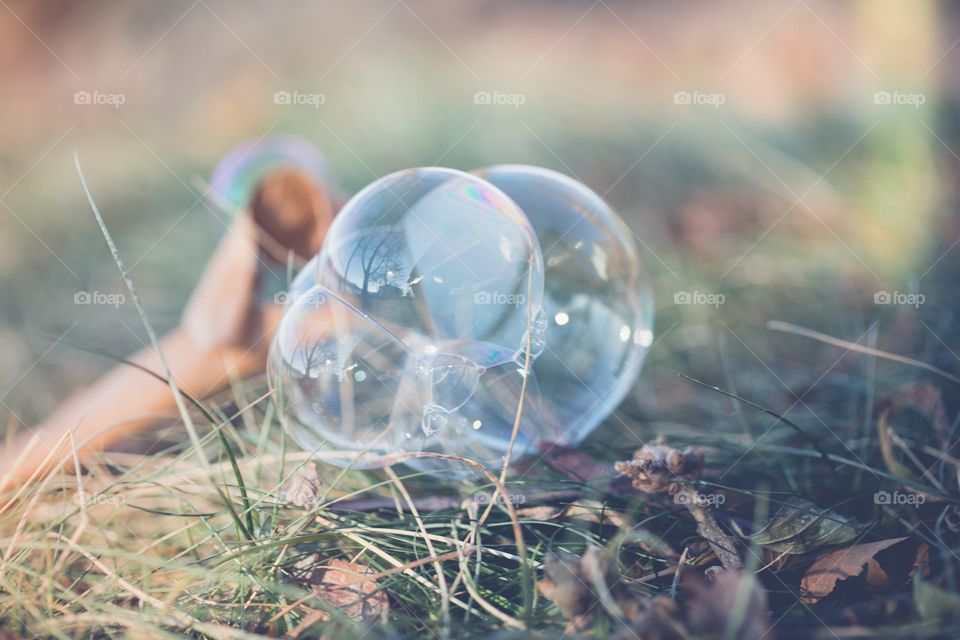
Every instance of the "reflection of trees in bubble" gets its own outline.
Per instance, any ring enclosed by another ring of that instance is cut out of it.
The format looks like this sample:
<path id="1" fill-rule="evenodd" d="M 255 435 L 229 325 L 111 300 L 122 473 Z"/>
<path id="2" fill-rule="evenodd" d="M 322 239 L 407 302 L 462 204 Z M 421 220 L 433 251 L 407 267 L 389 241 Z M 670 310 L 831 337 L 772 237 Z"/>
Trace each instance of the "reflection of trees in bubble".
<path id="1" fill-rule="evenodd" d="M 322 341 L 314 343 L 306 343 L 295 351 L 292 360 L 296 371 L 307 378 L 316 379 L 323 375 L 332 373 L 341 376 L 337 345 L 335 341 Z"/>
<path id="2" fill-rule="evenodd" d="M 401 258 L 404 247 L 403 234 L 393 227 L 381 227 L 363 234 L 355 243 L 352 251 L 344 266 L 345 280 L 358 288 L 361 299 L 365 303 L 371 293 L 377 293 L 383 286 L 394 286 L 404 295 L 409 295 L 410 288 L 407 279 L 409 275 L 405 270 Z M 359 269 L 360 283 L 356 282 L 351 273 Z"/>
<path id="3" fill-rule="evenodd" d="M 409 255 L 406 238 L 403 230 L 396 226 L 382 226 L 348 236 L 343 245 L 352 248 L 341 269 L 340 292 L 352 294 L 354 303 L 364 312 L 379 318 L 389 318 L 394 322 L 384 322 L 385 325 L 407 324 L 424 335 L 430 335 L 434 329 L 428 300 L 418 298 L 413 286 L 422 280 L 423 274 L 418 275 Z M 403 298 L 414 300 L 413 304 L 398 305 L 394 303 Z"/>

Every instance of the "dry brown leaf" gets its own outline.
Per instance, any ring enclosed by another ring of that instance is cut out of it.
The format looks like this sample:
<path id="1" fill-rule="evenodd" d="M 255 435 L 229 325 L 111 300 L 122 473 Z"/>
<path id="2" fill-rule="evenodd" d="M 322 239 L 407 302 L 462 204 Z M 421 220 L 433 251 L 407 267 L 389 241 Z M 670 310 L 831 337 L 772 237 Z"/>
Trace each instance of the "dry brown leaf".
<path id="1" fill-rule="evenodd" d="M 581 577 L 580 560 L 572 557 L 551 555 L 546 558 L 545 565 L 546 576 L 537 586 L 540 592 L 556 604 L 567 623 L 567 630 L 573 633 L 585 630 L 593 623 L 593 610 L 597 603 L 586 581 Z"/>
<path id="2" fill-rule="evenodd" d="M 906 584 L 913 576 L 920 567 L 924 565 L 930 549 L 926 543 L 911 541 L 910 546 L 917 548 L 901 551 L 896 545 L 872 558 L 867 566 L 867 583 L 869 588 L 874 591 L 886 591 Z"/>
<path id="3" fill-rule="evenodd" d="M 947 416 L 941 390 L 935 385 L 927 380 L 905 386 L 898 390 L 892 405 L 897 408 L 902 404 L 913 407 L 929 420 L 930 425 L 942 441 L 949 435 L 950 422 Z"/>
<path id="4" fill-rule="evenodd" d="M 545 563 L 546 577 L 538 585 L 539 590 L 556 604 L 567 621 L 567 632 L 573 634 L 587 632 L 598 616 L 606 615 L 616 628 L 629 631 L 616 637 L 641 637 L 653 640 L 678 640 L 684 636 L 676 604 L 666 596 L 651 598 L 636 593 L 623 583 L 612 558 L 598 547 L 589 547 L 582 558 L 570 556 L 548 555 Z"/>
<path id="5" fill-rule="evenodd" d="M 694 583 L 687 604 L 687 623 L 694 637 L 723 636 L 744 640 L 758 638 L 771 639 L 773 634 L 766 591 L 754 575 L 730 569 L 716 571 L 713 581 L 701 580 Z"/>
<path id="6" fill-rule="evenodd" d="M 608 462 L 600 462 L 587 453 L 577 449 L 554 447 L 545 455 L 544 460 L 550 467 L 565 477 L 575 482 L 585 482 L 604 480 L 612 480 L 615 476 Z"/>
<path id="7" fill-rule="evenodd" d="M 568 519 L 577 519 L 592 522 L 610 524 L 624 529 L 628 528 L 622 514 L 595 500 L 582 500 L 578 502 L 570 504 L 563 512 L 564 517 Z"/>
<path id="8" fill-rule="evenodd" d="M 517 516 L 523 518 L 527 518 L 538 521 L 547 521 L 555 519 L 561 515 L 561 510 L 555 507 L 547 505 L 541 505 L 517 509 Z"/>
<path id="9" fill-rule="evenodd" d="M 297 563 L 294 574 L 297 579 L 326 602 L 339 610 L 351 619 L 371 623 L 377 621 L 389 608 L 387 595 L 370 575 L 374 573 L 369 567 L 336 559 L 323 560 L 315 554 Z"/>
<path id="10" fill-rule="evenodd" d="M 310 467 L 297 473 L 285 483 L 280 499 L 287 503 L 304 508 L 310 508 L 316 503 L 320 490 L 324 483 L 318 474 L 316 468 Z"/>
<path id="11" fill-rule="evenodd" d="M 804 603 L 812 604 L 832 593 L 840 581 L 866 573 L 867 584 L 873 590 L 883 590 L 902 585 L 911 577 L 927 553 L 926 544 L 918 544 L 904 536 L 870 543 L 858 544 L 835 550 L 820 556 L 808 569 L 801 582 Z"/>

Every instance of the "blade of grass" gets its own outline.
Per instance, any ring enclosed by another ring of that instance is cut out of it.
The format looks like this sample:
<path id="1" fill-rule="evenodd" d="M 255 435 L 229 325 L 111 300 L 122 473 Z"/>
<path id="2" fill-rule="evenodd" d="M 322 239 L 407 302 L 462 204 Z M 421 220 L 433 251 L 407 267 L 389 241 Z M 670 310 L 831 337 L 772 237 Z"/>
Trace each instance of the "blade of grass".
<path id="1" fill-rule="evenodd" d="M 784 416 L 742 397 L 679 372 L 673 371 L 676 375 L 689 381 L 718 393 L 736 400 L 765 413 L 775 418 L 790 427 L 804 437 L 819 454 L 822 459 L 827 465 L 835 477 L 839 480 L 840 476 L 828 453 L 820 446 L 818 442 L 801 427 Z"/>
<path id="2" fill-rule="evenodd" d="M 131 277 L 123 261 L 118 248 L 96 204 L 82 170 L 79 154 L 75 149 L 74 154 L 74 162 L 80 181 L 89 204 L 127 289 L 130 294 L 154 351 L 161 363 L 168 384 L 172 392 L 176 406 L 185 426 L 201 466 L 207 471 L 211 471 L 211 467 L 205 455 L 199 435 L 184 402 L 184 398 L 160 346 L 158 337 L 154 330 Z M 243 532 L 246 528 L 231 506 L 229 496 L 218 487 L 230 513 L 235 516 L 238 528 Z"/>

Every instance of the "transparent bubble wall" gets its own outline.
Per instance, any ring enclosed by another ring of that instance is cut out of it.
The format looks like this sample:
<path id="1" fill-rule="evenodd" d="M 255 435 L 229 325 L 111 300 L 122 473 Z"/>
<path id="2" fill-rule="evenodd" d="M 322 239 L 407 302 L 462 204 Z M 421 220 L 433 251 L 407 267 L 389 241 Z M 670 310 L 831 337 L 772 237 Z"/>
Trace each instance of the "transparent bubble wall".
<path id="1" fill-rule="evenodd" d="M 507 194 L 524 211 L 539 240 L 545 267 L 544 311 L 546 348 L 532 366 L 542 394 L 539 418 L 546 438 L 564 444 L 575 444 L 581 441 L 619 404 L 636 381 L 644 355 L 652 342 L 653 307 L 648 283 L 642 271 L 630 230 L 598 195 L 584 185 L 557 172 L 531 166 L 503 165 L 474 172 Z"/>
<path id="2" fill-rule="evenodd" d="M 544 348 L 543 263 L 533 228 L 516 204 L 492 185 L 472 175 L 448 169 L 431 168 L 402 171 L 376 181 L 352 198 L 337 216 L 326 237 L 320 255 L 308 265 L 292 286 L 291 299 L 271 349 L 269 372 L 272 384 L 291 433 L 300 445 L 323 459 L 340 464 L 376 465 L 381 454 L 413 450 L 456 452 L 495 466 L 507 450 L 521 394 L 530 411 L 523 414 L 515 452 L 517 456 L 538 446 L 543 439 L 533 415 L 538 403 L 538 385 L 524 370 L 524 364 L 533 363 Z"/>

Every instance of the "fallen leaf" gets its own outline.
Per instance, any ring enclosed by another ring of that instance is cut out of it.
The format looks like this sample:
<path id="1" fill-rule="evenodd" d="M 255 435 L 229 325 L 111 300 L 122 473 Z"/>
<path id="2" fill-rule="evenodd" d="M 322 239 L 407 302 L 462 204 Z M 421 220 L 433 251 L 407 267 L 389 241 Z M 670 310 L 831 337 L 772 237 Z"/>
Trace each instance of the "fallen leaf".
<path id="1" fill-rule="evenodd" d="M 370 577 L 373 572 L 369 567 L 336 559 L 321 559 L 319 555 L 313 554 L 302 559 L 294 566 L 293 575 L 302 584 L 351 619 L 371 623 L 377 621 L 389 608 L 387 596 L 374 579 Z"/>
<path id="2" fill-rule="evenodd" d="M 629 629 L 629 637 L 640 637 L 661 640 L 679 640 L 685 637 L 679 617 L 679 609 L 670 598 L 663 596 L 651 598 L 632 591 L 621 579 L 611 555 L 598 547 L 589 547 L 581 559 L 574 556 L 550 554 L 545 561 L 546 578 L 538 584 L 539 590 L 556 604 L 567 623 L 567 631 L 572 634 L 585 632 L 593 625 L 598 616 L 605 615 L 614 626 Z"/>
<path id="3" fill-rule="evenodd" d="M 564 517 L 570 519 L 577 519 L 591 522 L 602 523 L 616 526 L 620 528 L 627 528 L 626 523 L 621 513 L 600 502 L 593 500 L 581 500 L 566 507 L 563 513 Z"/>
<path id="4" fill-rule="evenodd" d="M 766 592 L 754 575 L 735 570 L 720 570 L 712 581 L 701 579 L 695 580 L 687 600 L 687 622 L 694 637 L 726 637 L 746 640 L 760 638 L 768 639 L 772 637 L 772 628 Z"/>
<path id="5" fill-rule="evenodd" d="M 281 500 L 287 503 L 304 508 L 311 508 L 316 502 L 323 483 L 315 468 L 310 468 L 299 472 L 287 481 L 281 495 Z"/>
<path id="6" fill-rule="evenodd" d="M 774 552 L 789 554 L 800 554 L 809 552 L 825 546 L 840 545 L 856 538 L 860 528 L 856 522 L 832 511 L 820 508 L 811 502 L 796 496 L 790 498 L 766 525 L 751 535 L 746 537 L 734 523 L 733 525 L 741 536 Z"/>
<path id="7" fill-rule="evenodd" d="M 807 570 L 800 584 L 804 604 L 812 604 L 832 593 L 839 581 L 861 575 L 870 563 L 875 563 L 874 576 L 875 584 L 879 587 L 882 582 L 889 582 L 889 577 L 874 557 L 882 551 L 909 540 L 905 536 L 869 543 L 858 544 L 835 550 L 820 556 Z"/>
<path id="8" fill-rule="evenodd" d="M 898 545 L 877 554 L 867 565 L 867 583 L 872 591 L 885 591 L 906 584 L 914 575 L 919 568 L 925 565 L 929 550 L 928 544 L 912 540 L 905 550 L 898 548 L 905 545 Z"/>
<path id="9" fill-rule="evenodd" d="M 536 506 L 521 508 L 516 511 L 518 517 L 523 518 L 528 518 L 535 521 L 547 521 L 555 519 L 561 515 L 561 510 L 555 507 L 547 505 Z"/>
<path id="10" fill-rule="evenodd" d="M 903 443 L 893 428 L 888 422 L 888 411 L 884 411 L 878 421 L 878 438 L 882 457 L 887 468 L 891 474 L 899 478 L 910 481 L 916 480 L 915 474 L 906 466 L 898 461 L 894 449 L 894 444 L 899 443 L 902 447 Z M 924 496 L 928 501 L 941 501 L 938 496 L 920 491 L 908 486 L 904 490 Z"/>
<path id="11" fill-rule="evenodd" d="M 567 622 L 567 631 L 578 632 L 587 629 L 593 621 L 593 610 L 596 602 L 586 581 L 581 578 L 580 560 L 574 557 L 550 554 L 545 560 L 544 567 L 547 576 L 538 583 L 538 589 L 548 598 L 554 602 Z"/>
<path id="12" fill-rule="evenodd" d="M 917 383 L 912 383 L 897 390 L 894 399 L 893 405 L 895 409 L 910 407 L 914 409 L 927 419 L 930 425 L 943 442 L 950 432 L 950 422 L 948 418 L 941 390 L 935 385 L 927 380 Z"/>
<path id="13" fill-rule="evenodd" d="M 553 469 L 569 480 L 585 483 L 602 479 L 609 480 L 613 479 L 615 475 L 608 462 L 601 462 L 582 450 L 562 447 L 554 447 L 544 457 L 544 461 Z"/>

